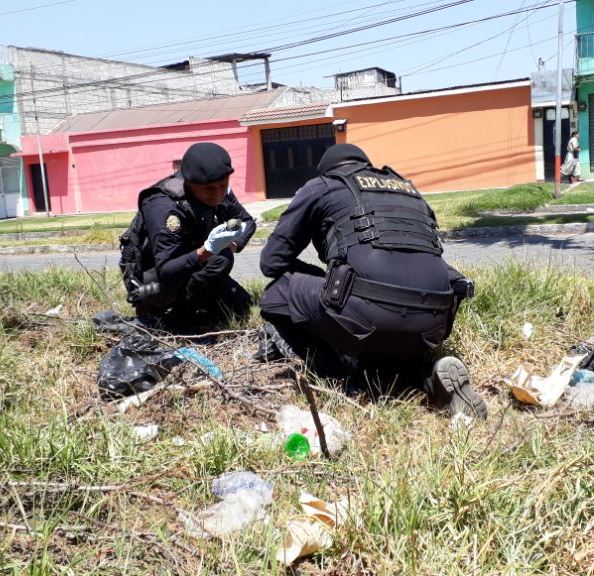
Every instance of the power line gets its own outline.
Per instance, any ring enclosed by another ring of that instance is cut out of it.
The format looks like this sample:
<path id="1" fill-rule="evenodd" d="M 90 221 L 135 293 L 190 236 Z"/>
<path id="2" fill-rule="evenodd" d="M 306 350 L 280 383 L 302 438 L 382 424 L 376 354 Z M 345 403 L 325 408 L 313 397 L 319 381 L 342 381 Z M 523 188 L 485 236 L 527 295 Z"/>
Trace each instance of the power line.
<path id="1" fill-rule="evenodd" d="M 408 0 L 388 0 L 386 1 L 357 8 L 297 20 L 293 20 L 272 26 L 254 27 L 233 30 L 225 33 L 208 36 L 202 36 L 199 41 L 194 39 L 178 42 L 153 45 L 142 48 L 108 54 L 107 57 L 135 54 L 147 51 L 161 50 L 169 47 L 201 44 L 206 41 L 215 40 L 220 46 L 220 40 L 229 38 L 235 42 L 238 34 L 242 34 L 245 30 L 250 35 L 262 36 L 262 32 L 269 32 L 274 29 L 286 27 L 313 21 L 318 22 L 323 19 L 335 18 L 342 15 L 355 13 L 377 7 L 404 2 Z M 344 3 L 339 4 L 344 6 Z M 305 13 L 310 14 L 310 12 Z"/>
<path id="2" fill-rule="evenodd" d="M 313 26 L 299 26 L 283 31 L 269 31 L 265 30 L 258 32 L 246 34 L 239 38 L 235 37 L 222 41 L 218 41 L 210 50 L 210 56 L 214 57 L 225 50 L 250 52 L 254 51 L 254 40 L 260 42 L 262 37 L 266 37 L 271 42 L 275 37 L 285 41 L 298 42 L 309 39 L 312 35 L 328 34 L 337 29 L 344 30 L 344 25 L 352 19 L 341 22 L 324 24 L 324 25 L 317 24 Z M 366 17 L 356 17 L 357 24 L 375 24 L 380 21 L 385 21 L 398 14 L 402 14 L 411 9 L 411 5 L 401 8 Z M 422 3 L 417 2 L 412 6 L 417 10 L 422 6 L 438 6 L 441 0 L 433 0 Z M 144 63 L 162 63 L 164 54 L 169 53 L 160 49 L 157 59 L 153 58 L 149 60 L 143 59 Z M 204 53 L 206 49 L 203 45 L 199 49 Z M 168 52 L 178 53 L 176 49 Z M 194 49 L 198 48 L 198 43 Z M 231 48 L 226 48 L 227 44 Z"/>
<path id="3" fill-rule="evenodd" d="M 514 33 L 517 27 L 520 24 L 521 20 L 518 16 L 516 20 L 510 29 L 508 35 L 504 50 L 494 72 L 492 80 L 495 81 L 497 78 L 502 65 L 506 54 L 512 39 Z M 520 7 L 523 7 L 526 1 L 527 0 L 522 0 Z M 535 12 L 533 11 L 526 17 L 529 18 Z"/>
<path id="4" fill-rule="evenodd" d="M 408 75 L 409 71 L 416 73 L 453 57 L 492 40 L 513 29 L 516 24 L 511 26 L 511 27 L 479 41 L 471 44 L 423 65 L 402 71 L 402 75 Z M 533 5 L 520 10 L 521 9 L 506 13 L 507 16 L 528 12 L 531 12 L 526 18 L 530 18 L 536 10 L 538 10 L 550 7 L 554 7 L 557 4 L 541 4 Z M 539 21 L 551 18 L 551 16 L 547 16 Z M 484 21 L 488 20 L 480 19 Z M 489 20 L 494 18 L 489 18 Z"/>
<path id="5" fill-rule="evenodd" d="M 486 21 L 519 13 L 528 11 L 532 11 L 536 8 L 542 9 L 555 5 L 553 4 L 536 4 L 521 10 L 517 10 L 456 24 L 427 30 L 410 33 L 402 36 L 395 40 L 391 38 L 332 49 L 311 53 L 306 55 L 302 55 L 272 60 L 272 62 L 277 62 L 313 56 L 336 50 L 344 50 L 354 46 L 367 45 L 379 42 L 390 41 L 399 42 L 404 38 L 408 38 L 443 30 L 448 30 Z M 123 82 L 160 75 L 160 79 L 165 79 L 172 72 L 160 69 L 156 69 L 149 72 L 145 72 L 134 75 L 124 76 L 117 78 L 98 80 L 82 83 L 61 86 L 54 88 L 49 88 L 42 91 L 32 91 L 28 93 L 31 95 L 35 94 L 38 98 L 51 97 L 55 94 L 61 94 L 66 90 L 70 90 L 76 93 L 81 93 L 86 91 L 84 87 L 91 90 L 98 86 L 113 83 Z M 116 87 L 120 89 L 127 87 L 136 88 L 149 81 L 126 84 Z M 26 103 L 28 94 L 25 92 L 18 95 L 18 101 L 21 103 Z M 260 64 L 253 64 L 242 67 L 242 69 L 254 66 Z M 210 74 L 210 72 L 206 72 L 203 74 Z M 153 84 L 155 80 L 149 82 Z M 179 71 L 174 74 L 178 75 Z"/>
<path id="6" fill-rule="evenodd" d="M 160 69 L 117 78 L 97 80 L 68 85 L 64 84 L 63 86 L 55 88 L 49 88 L 38 91 L 34 90 L 30 92 L 31 96 L 43 97 L 44 94 L 51 94 L 68 89 L 72 90 L 82 88 L 99 86 L 105 84 L 139 79 L 153 76 L 160 73 L 164 75 L 172 72 Z M 353 33 L 362 29 L 367 29 L 395 22 L 420 16 L 451 7 L 475 1 L 476 0 L 458 0 L 439 7 L 411 13 L 399 17 L 395 19 L 377 22 L 365 26 L 343 31 L 325 36 L 328 37 L 335 37 Z M 319 36 L 297 43 L 301 45 L 322 41 L 323 37 Z M 206 75 L 211 72 L 205 72 Z"/>
<path id="7" fill-rule="evenodd" d="M 476 0 L 458 0 L 434 8 L 418 11 L 410 14 L 381 21 L 366 25 L 357 27 L 334 33 L 315 37 L 302 41 L 275 46 L 263 49 L 262 52 L 276 52 L 305 45 L 343 36 L 370 29 L 379 27 L 417 17 L 433 13 L 475 1 Z"/>
<path id="8" fill-rule="evenodd" d="M 9 15 L 27 12 L 31 11 L 50 7 L 60 5 L 72 3 L 79 0 L 62 0 L 60 1 L 51 3 L 32 7 L 15 10 L 0 12 L 0 16 Z"/>
<path id="9" fill-rule="evenodd" d="M 466 65 L 469 64 L 483 61 L 500 56 L 503 52 L 498 53 L 475 59 L 469 60 L 459 63 L 437 68 L 433 68 L 423 71 L 406 74 L 406 76 L 411 76 L 430 73 L 444 70 Z M 508 51 L 508 53 L 520 51 L 529 48 L 531 44 L 527 44 Z M 555 39 L 556 35 L 552 37 L 549 37 L 532 44 L 537 45 L 545 43 Z M 575 34 L 575 30 L 566 34 L 573 35 Z"/>
<path id="10" fill-rule="evenodd" d="M 242 50 L 246 45 L 238 45 L 238 40 L 241 40 L 237 34 L 231 35 L 215 35 L 203 38 L 198 42 L 194 40 L 190 41 L 194 45 L 202 44 L 209 39 L 225 38 L 229 39 L 227 43 L 231 43 L 233 52 Z M 316 18 L 308 18 L 298 22 L 304 22 L 312 20 L 318 21 L 321 18 L 335 18 L 339 15 L 366 9 L 394 3 L 409 2 L 412 0 L 391 0 L 376 4 L 368 5 L 363 8 L 350 10 L 332 14 Z M 242 35 L 259 39 L 265 36 L 269 38 L 274 36 L 266 26 L 260 28 L 250 29 Z M 164 51 L 159 47 L 175 46 L 179 43 L 168 43 L 170 44 L 154 45 L 143 50 L 150 51 L 159 49 L 159 58 L 158 62 L 162 64 Z M 329 29 L 326 25 L 317 25 L 313 26 L 313 30 L 327 30 L 336 28 L 334 22 Z M 421 4 L 415 3 L 415 7 L 439 4 L 440 0 L 432 0 Z M 59 68 L 63 65 L 61 63 L 37 68 L 40 70 L 46 70 L 55 68 Z M 217 47 L 217 54 L 220 54 L 223 49 L 221 45 L 221 41 L 218 40 L 212 45 Z M 388 14 L 400 13 L 410 7 L 405 7 L 395 11 L 390 12 L 381 15 L 387 17 Z M 113 55 L 131 54 L 142 50 L 114 53 Z M 294 22 L 289 22 L 277 26 L 293 26 Z M 295 29 L 301 32 L 305 32 L 303 26 L 299 26 Z M 147 65 L 157 63 L 148 61 L 138 65 Z M 367 19 L 371 22 L 377 22 L 377 17 Z M 260 50 L 246 50 L 249 52 L 256 52 Z M 293 32 L 289 29 L 290 36 L 294 36 Z M 80 65 L 85 66 L 85 62 Z"/>

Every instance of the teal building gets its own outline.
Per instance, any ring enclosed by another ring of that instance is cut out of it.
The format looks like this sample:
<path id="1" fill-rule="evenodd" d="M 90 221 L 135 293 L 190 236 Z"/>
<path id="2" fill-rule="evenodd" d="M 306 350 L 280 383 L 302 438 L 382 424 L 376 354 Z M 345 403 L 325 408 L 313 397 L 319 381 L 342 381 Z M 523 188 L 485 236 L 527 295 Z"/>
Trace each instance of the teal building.
<path id="1" fill-rule="evenodd" d="M 576 0 L 576 63 L 575 78 L 576 96 L 579 114 L 578 125 L 580 133 L 580 138 L 582 173 L 585 179 L 594 178 L 594 46 L 594 0 Z"/>
<path id="2" fill-rule="evenodd" d="M 0 219 L 28 214 L 28 199 L 24 181 L 21 158 L 10 156 L 20 150 L 21 125 L 15 95 L 14 70 L 10 64 L 0 64 Z"/>

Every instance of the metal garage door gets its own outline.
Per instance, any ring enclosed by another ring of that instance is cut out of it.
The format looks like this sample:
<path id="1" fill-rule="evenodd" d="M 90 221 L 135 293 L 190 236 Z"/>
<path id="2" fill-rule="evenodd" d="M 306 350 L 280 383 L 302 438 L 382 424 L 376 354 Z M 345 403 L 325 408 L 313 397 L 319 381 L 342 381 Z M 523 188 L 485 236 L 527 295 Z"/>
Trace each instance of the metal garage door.
<path id="1" fill-rule="evenodd" d="M 299 188 L 309 179 L 317 176 L 317 165 L 324 152 L 335 143 L 334 129 L 332 124 L 320 124 L 287 128 L 262 130 L 262 140 L 263 148 L 267 198 L 285 198 L 292 197 Z"/>

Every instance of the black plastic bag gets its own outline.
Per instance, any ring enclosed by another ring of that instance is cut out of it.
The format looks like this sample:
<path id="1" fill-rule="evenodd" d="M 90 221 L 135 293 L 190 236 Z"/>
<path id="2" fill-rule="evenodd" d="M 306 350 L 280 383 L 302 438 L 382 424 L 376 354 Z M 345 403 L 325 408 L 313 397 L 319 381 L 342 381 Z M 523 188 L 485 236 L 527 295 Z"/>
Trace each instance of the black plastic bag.
<path id="1" fill-rule="evenodd" d="M 151 329 L 155 323 L 137 318 L 129 317 L 124 317 L 110 310 L 97 313 L 92 319 L 93 325 L 97 333 L 107 333 L 127 335 L 139 332 L 137 328 L 144 329 Z"/>
<path id="2" fill-rule="evenodd" d="M 128 334 L 122 338 L 119 344 L 113 347 L 105 358 L 100 361 L 98 377 L 99 389 L 102 397 L 111 399 L 130 395 L 149 390 L 166 376 L 172 369 L 184 361 L 175 356 L 175 350 L 162 347 L 152 338 L 145 334 Z"/>

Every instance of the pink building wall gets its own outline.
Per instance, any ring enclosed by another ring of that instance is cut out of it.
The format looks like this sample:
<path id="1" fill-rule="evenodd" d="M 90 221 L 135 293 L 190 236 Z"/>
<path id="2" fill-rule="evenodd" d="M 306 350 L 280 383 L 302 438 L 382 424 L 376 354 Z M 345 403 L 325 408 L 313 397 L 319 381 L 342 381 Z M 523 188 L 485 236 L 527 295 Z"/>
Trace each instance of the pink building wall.
<path id="1" fill-rule="evenodd" d="M 249 144 L 251 139 L 247 128 L 240 126 L 237 120 L 218 120 L 188 125 L 174 125 L 124 130 L 69 134 L 52 134 L 42 137 L 42 143 L 45 153 L 44 160 L 47 166 L 52 213 L 63 213 L 135 210 L 139 191 L 173 172 L 173 161 L 181 159 L 186 149 L 195 142 L 208 141 L 220 144 L 230 153 L 235 171 L 231 177 L 231 187 L 242 202 L 263 199 L 263 194 L 258 190 Z M 25 160 L 29 197 L 34 198 L 29 166 L 38 162 L 36 137 L 24 137 L 22 156 Z"/>

